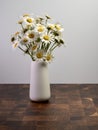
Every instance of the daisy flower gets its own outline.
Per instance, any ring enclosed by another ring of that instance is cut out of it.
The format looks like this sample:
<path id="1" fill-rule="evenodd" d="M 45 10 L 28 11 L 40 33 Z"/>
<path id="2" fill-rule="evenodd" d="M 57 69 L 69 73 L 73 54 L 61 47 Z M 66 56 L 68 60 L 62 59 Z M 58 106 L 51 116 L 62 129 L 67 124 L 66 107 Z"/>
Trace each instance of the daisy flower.
<path id="1" fill-rule="evenodd" d="M 31 48 L 32 51 L 36 51 L 36 50 L 38 46 L 37 44 L 33 44 Z"/>
<path id="2" fill-rule="evenodd" d="M 17 39 L 20 33 L 19 32 L 15 32 L 17 33 L 13 34 L 11 40 L 12 42 Z"/>
<path id="3" fill-rule="evenodd" d="M 23 29 L 24 28 L 34 27 L 35 25 L 35 19 L 29 16 L 24 16 L 17 22 L 22 25 Z"/>
<path id="4" fill-rule="evenodd" d="M 53 24 L 49 24 L 48 22 L 47 28 L 53 30 L 55 29 L 55 25 Z"/>
<path id="5" fill-rule="evenodd" d="M 43 34 L 41 38 L 42 42 L 49 43 L 50 42 L 54 42 L 54 36 L 50 33 L 46 33 L 44 34 Z"/>
<path id="6" fill-rule="evenodd" d="M 25 18 L 27 17 L 31 17 L 30 16 L 29 14 L 24 14 L 20 20 L 19 19 L 18 24 L 22 24 L 23 23 Z"/>
<path id="7" fill-rule="evenodd" d="M 18 47 L 19 43 L 17 40 L 13 42 L 12 46 L 14 49 Z"/>
<path id="8" fill-rule="evenodd" d="M 42 59 L 43 57 L 43 52 L 44 51 L 40 50 L 36 52 L 36 55 L 37 59 Z"/>
<path id="9" fill-rule="evenodd" d="M 47 53 L 46 57 L 45 55 L 45 60 L 47 61 L 51 61 L 53 59 L 53 55 L 51 53 Z"/>
<path id="10" fill-rule="evenodd" d="M 46 31 L 46 27 L 44 26 L 45 25 L 37 24 L 35 31 L 37 31 L 39 33 L 44 33 Z"/>
<path id="11" fill-rule="evenodd" d="M 29 42 L 29 38 L 26 36 L 25 36 L 21 39 L 21 43 L 24 44 L 28 44 Z"/>
<path id="12" fill-rule="evenodd" d="M 26 32 L 26 36 L 28 37 L 31 42 L 36 40 L 38 37 L 38 33 L 37 33 L 34 31 L 30 30 Z"/>
<path id="13" fill-rule="evenodd" d="M 32 25 L 34 22 L 34 18 L 28 17 L 24 17 L 24 23 L 25 21 L 27 25 Z"/>
<path id="14" fill-rule="evenodd" d="M 60 24 L 55 24 L 55 28 L 56 30 L 61 32 L 64 31 L 64 27 L 63 29 Z"/>

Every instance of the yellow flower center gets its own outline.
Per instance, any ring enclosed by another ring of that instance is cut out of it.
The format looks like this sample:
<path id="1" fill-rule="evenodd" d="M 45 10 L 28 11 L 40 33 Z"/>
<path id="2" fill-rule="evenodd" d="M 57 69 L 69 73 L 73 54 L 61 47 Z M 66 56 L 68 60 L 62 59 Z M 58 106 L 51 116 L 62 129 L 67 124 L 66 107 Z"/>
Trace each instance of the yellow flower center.
<path id="1" fill-rule="evenodd" d="M 24 43 L 28 42 L 28 40 L 29 39 L 25 38 L 23 40 Z"/>
<path id="2" fill-rule="evenodd" d="M 37 45 L 34 45 L 32 48 L 32 50 L 35 50 L 37 47 Z"/>
<path id="3" fill-rule="evenodd" d="M 34 21 L 30 18 L 29 18 L 26 20 L 28 23 L 32 23 Z"/>
<path id="4" fill-rule="evenodd" d="M 31 33 L 27 36 L 30 38 L 34 38 L 36 36 L 32 33 Z"/>
<path id="5" fill-rule="evenodd" d="M 39 59 L 43 57 L 43 53 L 42 52 L 38 52 L 36 55 L 38 59 L 39 57 Z"/>
<path id="6" fill-rule="evenodd" d="M 51 38 L 47 35 L 45 35 L 44 34 L 43 39 L 49 41 L 50 39 Z"/>
<path id="7" fill-rule="evenodd" d="M 38 29 L 39 32 L 43 32 L 44 31 L 44 27 L 43 26 L 39 26 Z"/>
<path id="8" fill-rule="evenodd" d="M 50 54 L 49 53 L 46 57 L 46 60 L 49 61 L 52 59 L 52 55 Z"/>

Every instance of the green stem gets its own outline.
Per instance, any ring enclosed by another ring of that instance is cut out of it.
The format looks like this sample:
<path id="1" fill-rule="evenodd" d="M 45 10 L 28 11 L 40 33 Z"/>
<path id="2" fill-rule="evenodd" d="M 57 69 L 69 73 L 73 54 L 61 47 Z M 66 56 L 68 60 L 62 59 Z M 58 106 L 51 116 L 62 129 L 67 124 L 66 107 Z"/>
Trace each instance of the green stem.
<path id="1" fill-rule="evenodd" d="M 59 45 L 55 45 L 57 46 L 55 46 L 50 50 L 52 51 Z"/>
<path id="2" fill-rule="evenodd" d="M 23 50 L 19 45 L 18 48 L 24 52 L 26 51 L 24 50 Z"/>
<path id="3" fill-rule="evenodd" d="M 54 46 L 55 44 L 55 42 L 50 48 L 51 51 Z"/>
<path id="4" fill-rule="evenodd" d="M 33 61 L 35 61 L 35 60 L 29 52 L 29 54 L 30 56 Z"/>
<path id="5" fill-rule="evenodd" d="M 27 54 L 30 55 L 30 56 L 33 61 L 35 60 L 29 52 L 28 50 Z M 25 53 L 25 49 L 24 51 L 20 46 L 17 47 Z"/>
<path id="6" fill-rule="evenodd" d="M 24 28 L 22 24 L 21 25 L 21 26 L 24 31 Z"/>

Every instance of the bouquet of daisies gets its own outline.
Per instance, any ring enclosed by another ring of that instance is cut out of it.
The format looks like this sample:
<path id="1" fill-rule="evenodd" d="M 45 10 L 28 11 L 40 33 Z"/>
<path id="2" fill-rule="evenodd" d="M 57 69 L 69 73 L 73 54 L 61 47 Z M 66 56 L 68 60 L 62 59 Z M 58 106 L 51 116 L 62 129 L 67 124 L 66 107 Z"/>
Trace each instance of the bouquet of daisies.
<path id="1" fill-rule="evenodd" d="M 11 41 L 13 42 L 12 46 L 15 48 L 17 47 L 23 51 L 26 54 L 30 55 L 33 61 L 39 60 L 46 61 L 48 62 L 52 60 L 53 56 L 53 52 L 55 48 L 59 47 L 64 44 L 64 40 L 62 38 L 62 31 L 64 30 L 61 25 L 57 23 L 53 24 L 51 19 L 50 16 L 47 15 L 43 17 L 32 17 L 32 15 L 26 14 L 22 16 L 18 22 L 21 26 L 21 30 L 13 35 L 12 34 Z"/>

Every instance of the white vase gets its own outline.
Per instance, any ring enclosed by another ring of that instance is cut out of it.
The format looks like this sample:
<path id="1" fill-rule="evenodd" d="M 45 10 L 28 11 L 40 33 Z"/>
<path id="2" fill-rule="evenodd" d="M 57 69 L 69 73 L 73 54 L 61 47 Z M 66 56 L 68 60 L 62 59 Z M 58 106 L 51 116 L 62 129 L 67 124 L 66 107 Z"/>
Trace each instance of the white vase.
<path id="1" fill-rule="evenodd" d="M 31 64 L 31 72 L 30 81 L 30 85 L 29 96 L 32 101 L 44 101 L 49 100 L 50 96 L 51 96 L 50 93 L 50 86 L 48 76 L 48 64 L 46 62 L 42 61 L 38 62 L 39 61 L 32 61 Z"/>

